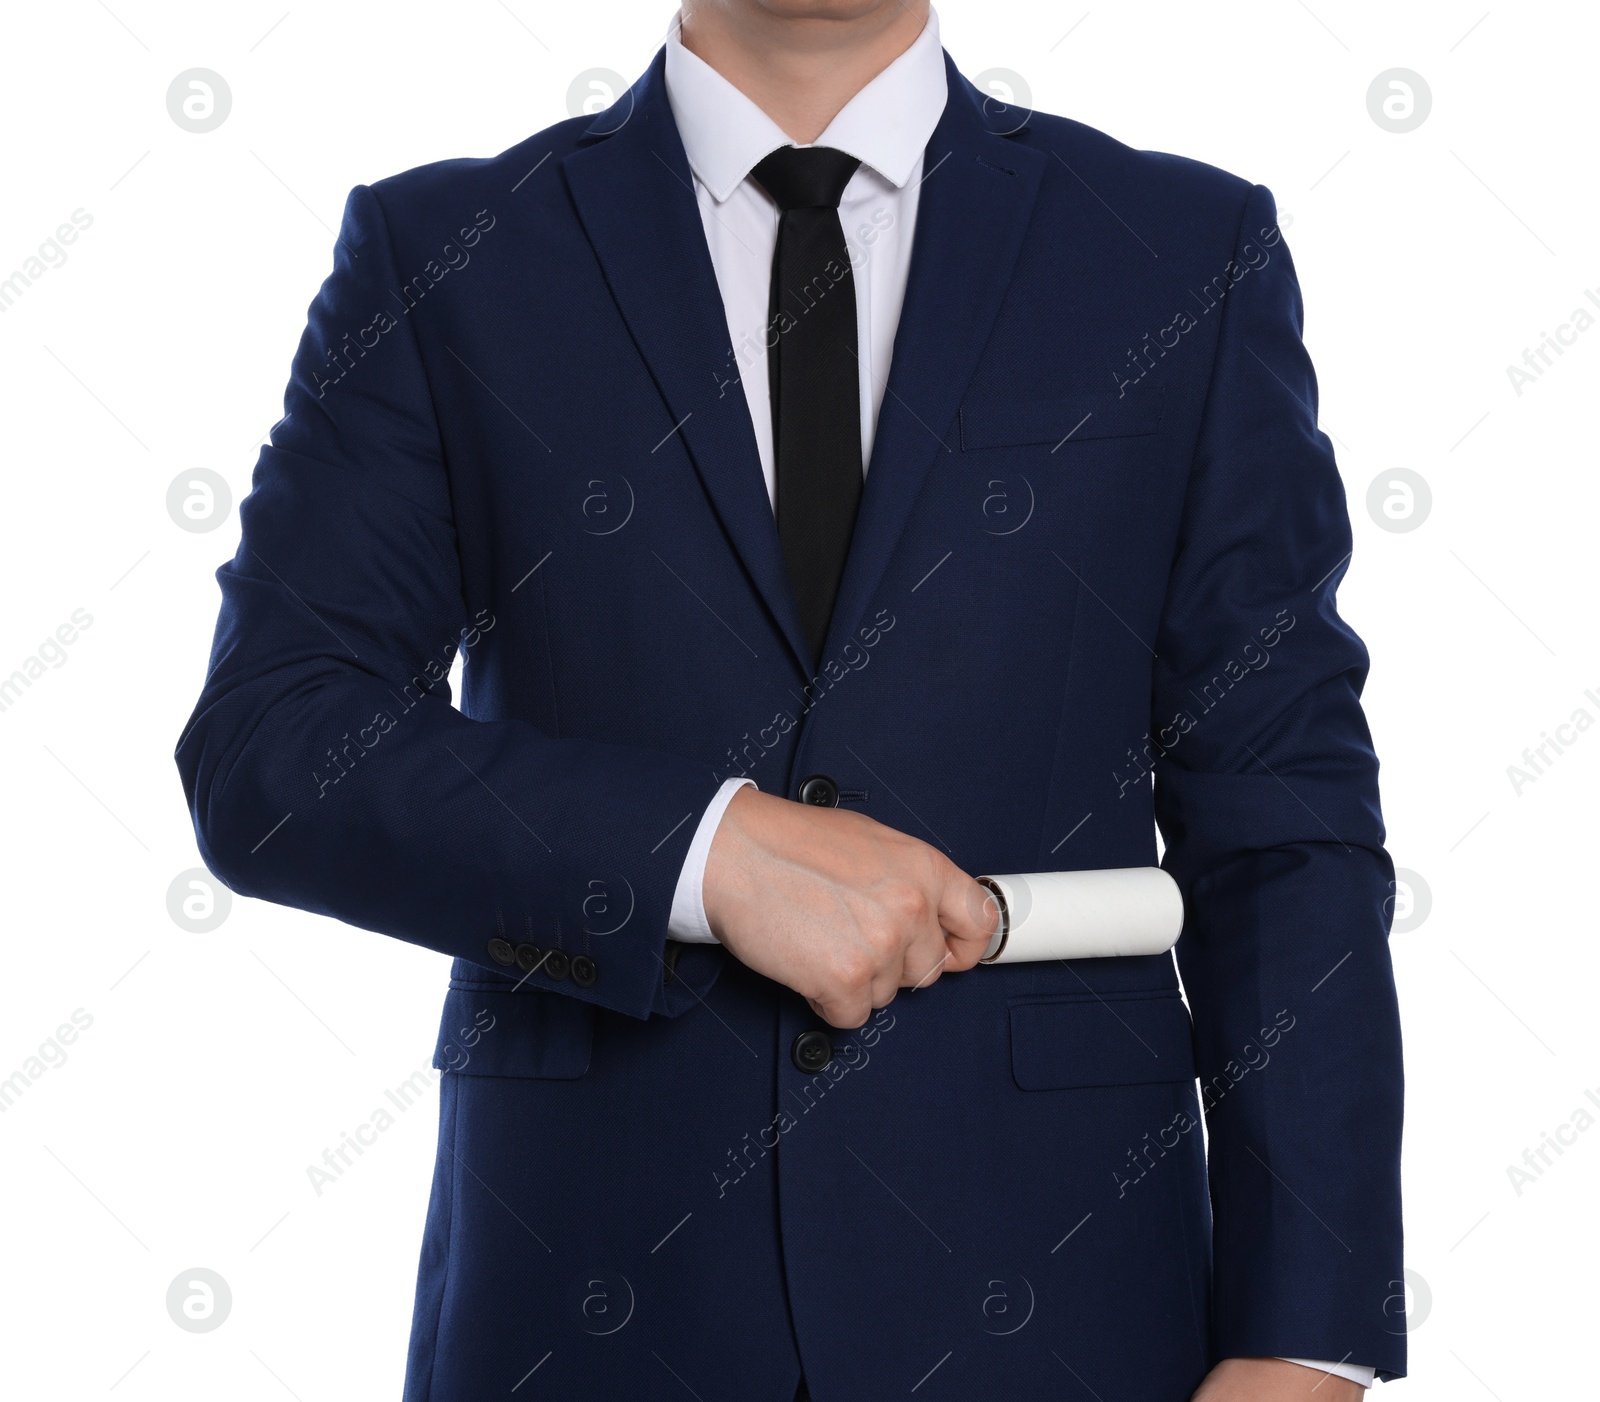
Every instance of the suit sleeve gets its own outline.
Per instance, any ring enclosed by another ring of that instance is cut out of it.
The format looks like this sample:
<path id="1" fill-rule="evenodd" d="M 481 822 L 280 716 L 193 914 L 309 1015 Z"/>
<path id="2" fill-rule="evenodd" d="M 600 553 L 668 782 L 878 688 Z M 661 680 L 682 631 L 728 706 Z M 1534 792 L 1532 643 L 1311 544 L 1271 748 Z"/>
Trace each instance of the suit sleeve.
<path id="1" fill-rule="evenodd" d="M 1402 1071 L 1398 1012 L 1387 942 L 1393 874 L 1380 813 L 1377 761 L 1359 700 L 1369 663 L 1364 645 L 1335 610 L 1335 592 L 1351 552 L 1351 530 L 1331 443 L 1317 427 L 1315 375 L 1302 342 L 1301 295 L 1269 191 L 1256 186 L 1246 201 L 1157 649 L 1153 721 L 1165 752 L 1155 765 L 1157 812 L 1168 868 L 1185 894 L 1186 926 L 1177 953 L 1193 1017 L 1208 1135 L 1214 1247 L 1213 1343 L 1218 1355 L 1353 1358 L 1388 1378 L 1405 1372 L 1404 1325 L 1393 1303 L 1402 1281 L 1400 1186 Z"/>
<path id="2" fill-rule="evenodd" d="M 468 610 L 462 591 L 447 466 L 413 321 L 402 313 L 383 212 L 373 191 L 358 186 L 347 202 L 333 270 L 312 305 L 286 393 L 284 415 L 259 457 L 236 556 L 218 571 L 222 597 L 207 681 L 175 753 L 204 861 L 233 891 L 323 914 L 492 968 L 491 939 L 588 954 L 596 977 L 588 985 L 533 976 L 533 983 L 637 1017 L 692 1004 L 678 985 L 665 992 L 662 956 L 673 890 L 698 819 L 718 787 L 707 766 L 675 754 L 552 736 L 521 720 L 473 721 L 450 706 L 449 663 L 495 625 L 491 610 Z"/>

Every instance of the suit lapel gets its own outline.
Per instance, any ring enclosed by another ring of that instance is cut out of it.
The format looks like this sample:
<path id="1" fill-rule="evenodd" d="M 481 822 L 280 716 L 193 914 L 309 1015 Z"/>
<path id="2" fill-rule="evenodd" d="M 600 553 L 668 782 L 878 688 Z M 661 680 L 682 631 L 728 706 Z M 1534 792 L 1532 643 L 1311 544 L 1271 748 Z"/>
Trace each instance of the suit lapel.
<path id="1" fill-rule="evenodd" d="M 826 656 L 835 657 L 866 613 L 934 459 L 954 450 L 950 437 L 959 402 L 973 373 L 1011 279 L 1046 161 L 1040 153 L 999 133 L 1017 127 L 1017 109 L 999 108 L 990 119 L 984 99 L 945 56 L 950 98 L 927 148 L 908 283 L 855 530 L 829 633 Z"/>
<path id="2" fill-rule="evenodd" d="M 672 416 L 660 426 L 664 435 L 676 428 L 746 570 L 803 670 L 810 676 L 811 661 L 785 567 L 742 386 L 732 376 L 729 334 L 684 151 L 665 93 L 664 56 L 660 55 L 619 104 L 597 117 L 582 145 L 562 162 L 575 205 L 619 308 Z M 1015 126 L 1015 112 L 1001 109 L 992 124 L 982 97 L 945 58 L 950 98 L 927 148 L 908 283 L 868 473 L 825 655 L 834 657 L 865 614 L 935 457 L 954 450 L 947 436 L 1010 281 L 1045 163 L 1041 154 L 999 133 Z"/>
<path id="3" fill-rule="evenodd" d="M 625 97 L 595 120 L 582 145 L 562 162 L 580 220 L 600 262 L 611 291 L 671 415 L 648 434 L 652 443 L 676 429 L 748 574 L 802 668 L 811 672 L 803 628 L 788 580 L 743 389 L 737 379 L 722 300 L 708 250 L 685 152 L 665 94 L 664 55 L 660 54 Z"/>

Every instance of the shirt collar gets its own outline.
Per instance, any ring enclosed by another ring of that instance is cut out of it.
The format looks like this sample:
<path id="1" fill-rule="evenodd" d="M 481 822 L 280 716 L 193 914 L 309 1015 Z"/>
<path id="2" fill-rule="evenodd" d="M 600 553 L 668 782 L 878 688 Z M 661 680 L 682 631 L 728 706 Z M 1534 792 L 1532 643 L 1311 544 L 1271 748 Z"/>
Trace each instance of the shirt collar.
<path id="1" fill-rule="evenodd" d="M 905 186 L 923 153 L 947 102 L 947 82 L 936 14 L 930 9 L 928 22 L 913 44 L 850 100 L 813 144 L 841 149 L 875 170 L 898 189 Z M 728 198 L 761 159 L 780 147 L 795 144 L 758 105 L 680 42 L 681 17 L 674 16 L 665 44 L 665 79 L 667 95 L 692 171 L 719 204 Z"/>

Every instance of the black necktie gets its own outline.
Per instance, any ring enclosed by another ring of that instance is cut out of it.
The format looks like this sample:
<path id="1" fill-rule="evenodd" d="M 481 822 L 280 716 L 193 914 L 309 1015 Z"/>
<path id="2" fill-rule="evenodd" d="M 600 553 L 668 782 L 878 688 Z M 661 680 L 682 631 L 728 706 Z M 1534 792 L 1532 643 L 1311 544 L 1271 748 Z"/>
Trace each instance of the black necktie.
<path id="1" fill-rule="evenodd" d="M 844 566 L 862 490 L 862 473 L 855 292 L 849 254 L 837 210 L 842 193 L 860 161 L 836 149 L 784 147 L 759 162 L 751 173 L 781 208 L 769 306 L 769 382 L 776 467 L 777 523 L 782 550 L 814 661 L 818 666 Z"/>

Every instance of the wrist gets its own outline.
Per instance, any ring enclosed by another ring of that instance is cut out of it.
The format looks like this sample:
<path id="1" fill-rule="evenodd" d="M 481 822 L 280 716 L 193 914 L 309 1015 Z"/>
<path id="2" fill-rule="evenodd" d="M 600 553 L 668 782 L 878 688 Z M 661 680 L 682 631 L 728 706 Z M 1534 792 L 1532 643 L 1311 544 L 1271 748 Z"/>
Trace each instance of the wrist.
<path id="1" fill-rule="evenodd" d="M 784 801 L 762 793 L 752 782 L 746 782 L 727 798 L 707 853 L 701 885 L 700 906 L 706 925 L 717 940 L 722 941 L 729 913 L 741 897 L 742 864 L 739 857 L 743 842 L 743 830 L 751 815 L 751 811 L 763 804 Z"/>

